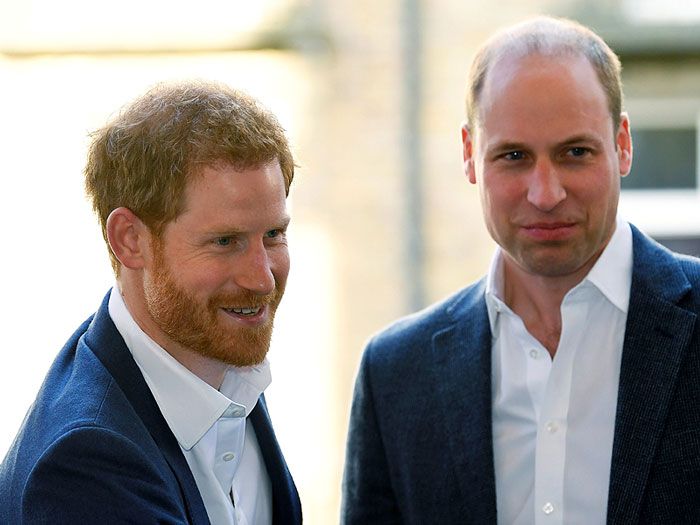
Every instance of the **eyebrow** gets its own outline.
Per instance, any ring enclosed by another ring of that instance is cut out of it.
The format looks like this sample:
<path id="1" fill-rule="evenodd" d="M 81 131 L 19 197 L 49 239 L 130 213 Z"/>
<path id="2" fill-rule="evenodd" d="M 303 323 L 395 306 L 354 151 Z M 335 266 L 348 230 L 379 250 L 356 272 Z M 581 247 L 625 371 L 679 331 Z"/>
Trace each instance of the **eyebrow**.
<path id="1" fill-rule="evenodd" d="M 497 142 L 492 145 L 487 145 L 486 152 L 488 156 L 508 151 L 512 151 L 529 150 L 530 148 L 523 143 L 506 141 L 504 142 Z"/>
<path id="2" fill-rule="evenodd" d="M 206 233 L 209 235 L 218 236 L 233 236 L 240 235 L 248 233 L 244 230 L 233 228 L 229 228 L 222 226 L 210 230 Z M 269 231 L 277 229 L 286 229 L 289 225 L 291 221 L 291 217 L 288 215 L 284 215 L 279 221 L 275 221 L 271 227 L 266 228 L 266 231 Z"/>
<path id="3" fill-rule="evenodd" d="M 588 134 L 582 134 L 578 135 L 575 135 L 563 141 L 558 145 L 561 147 L 578 143 L 592 143 L 596 145 L 602 144 L 602 141 L 598 138 L 592 135 Z"/>
<path id="4" fill-rule="evenodd" d="M 289 225 L 291 221 L 291 216 L 287 214 L 286 214 L 278 224 L 276 228 L 272 228 L 275 229 L 286 229 Z"/>

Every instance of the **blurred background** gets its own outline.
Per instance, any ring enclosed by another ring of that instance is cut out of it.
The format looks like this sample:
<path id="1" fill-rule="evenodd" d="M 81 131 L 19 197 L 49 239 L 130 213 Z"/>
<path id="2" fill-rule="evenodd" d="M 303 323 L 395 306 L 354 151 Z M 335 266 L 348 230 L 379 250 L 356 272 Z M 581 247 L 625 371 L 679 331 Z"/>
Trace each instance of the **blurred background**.
<path id="1" fill-rule="evenodd" d="M 210 78 L 250 92 L 276 113 L 288 131 L 299 167 L 290 198 L 292 270 L 287 295 L 280 309 L 271 354 L 273 381 L 267 395 L 276 431 L 301 494 L 307 524 L 337 523 L 345 437 L 353 381 L 363 346 L 369 337 L 388 323 L 468 284 L 485 272 L 494 248 L 483 226 L 476 188 L 469 185 L 462 172 L 459 130 L 464 114 L 464 85 L 470 60 L 478 44 L 497 28 L 536 14 L 568 16 L 595 28 L 623 60 L 626 103 L 634 130 L 635 156 L 632 175 L 624 180 L 621 214 L 664 243 L 686 253 L 700 254 L 700 213 L 698 128 L 700 124 L 700 3 L 693 0 L 430 0 L 231 0 L 167 1 L 0 0 L 0 147 L 3 176 L 0 212 L 0 316 L 3 339 L 0 372 L 0 453 L 3 457 L 53 358 L 77 325 L 96 309 L 113 280 L 101 234 L 83 192 L 82 174 L 89 134 L 127 102 L 158 81 L 187 78 Z"/>

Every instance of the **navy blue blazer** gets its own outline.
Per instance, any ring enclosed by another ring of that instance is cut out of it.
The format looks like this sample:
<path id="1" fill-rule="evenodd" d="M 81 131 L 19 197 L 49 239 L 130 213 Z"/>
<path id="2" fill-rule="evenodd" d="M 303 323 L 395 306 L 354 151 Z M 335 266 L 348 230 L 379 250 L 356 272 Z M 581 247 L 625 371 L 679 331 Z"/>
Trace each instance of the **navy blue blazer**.
<path id="1" fill-rule="evenodd" d="M 0 469 L 0 524 L 160 523 L 165 524 L 209 524 L 209 519 L 192 474 L 177 442 L 162 415 L 142 375 L 108 313 L 108 294 L 96 314 L 80 326 L 61 351 L 49 371 L 44 383 Z M 297 491 L 276 440 L 263 396 L 250 416 L 272 484 L 273 523 L 285 525 L 301 523 L 301 507 Z"/>
<path id="2" fill-rule="evenodd" d="M 343 487 L 342 520 L 344 524 L 487 524 L 496 522 L 496 501 L 492 443 L 491 388 L 491 336 L 482 280 L 431 308 L 398 322 L 371 340 L 363 356 L 356 383 L 350 422 Z M 700 321 L 700 261 L 668 251 L 632 227 L 634 259 L 630 301 L 623 348 L 611 467 L 607 521 L 611 524 L 700 524 Z"/>

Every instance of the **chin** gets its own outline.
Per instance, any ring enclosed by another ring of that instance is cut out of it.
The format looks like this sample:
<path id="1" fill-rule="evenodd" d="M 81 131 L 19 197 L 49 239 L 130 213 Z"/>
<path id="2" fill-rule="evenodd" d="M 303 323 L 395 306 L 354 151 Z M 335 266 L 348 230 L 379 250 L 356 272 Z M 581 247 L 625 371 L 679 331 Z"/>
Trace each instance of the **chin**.
<path id="1" fill-rule="evenodd" d="M 534 259 L 530 258 L 521 263 L 521 267 L 525 269 L 529 274 L 545 277 L 562 277 L 572 275 L 581 270 L 586 265 L 577 260 L 565 260 L 555 257 L 546 257 Z"/>
<path id="2" fill-rule="evenodd" d="M 209 344 L 201 345 L 203 349 L 200 353 L 206 356 L 236 367 L 245 367 L 258 365 L 263 362 L 269 351 L 271 338 L 272 326 L 268 325 L 259 329 L 251 330 L 237 331 L 225 335 L 220 333 L 210 338 Z"/>
<path id="3" fill-rule="evenodd" d="M 241 354 L 242 353 L 229 354 L 219 360 L 231 366 L 242 368 L 245 367 L 251 367 L 259 365 L 264 361 L 268 352 L 268 348 L 263 351 L 253 352 Z"/>

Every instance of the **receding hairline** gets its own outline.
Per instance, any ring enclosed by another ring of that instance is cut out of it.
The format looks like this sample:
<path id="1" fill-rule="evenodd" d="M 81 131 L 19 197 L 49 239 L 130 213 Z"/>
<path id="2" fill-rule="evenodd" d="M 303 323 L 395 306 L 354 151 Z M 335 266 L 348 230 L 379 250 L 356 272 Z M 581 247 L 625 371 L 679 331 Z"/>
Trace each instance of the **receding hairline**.
<path id="1" fill-rule="evenodd" d="M 572 20 L 547 16 L 538 16 L 499 30 L 484 42 L 475 55 L 470 69 L 467 90 L 466 103 L 467 123 L 469 127 L 474 127 L 477 121 L 480 97 L 490 72 L 503 58 L 516 59 L 537 55 L 549 58 L 581 57 L 587 60 L 594 70 L 606 95 L 614 127 L 618 127 L 622 110 L 622 93 L 620 77 L 621 66 L 619 59 L 602 38 L 590 29 Z"/>

